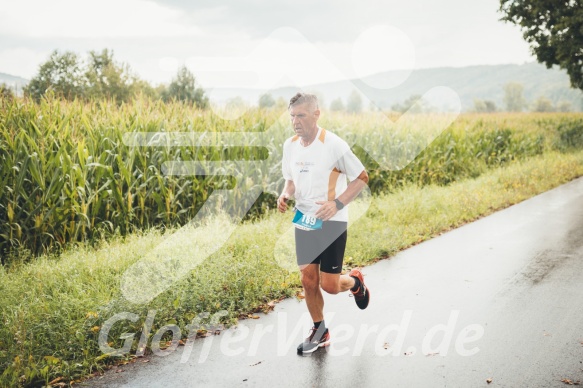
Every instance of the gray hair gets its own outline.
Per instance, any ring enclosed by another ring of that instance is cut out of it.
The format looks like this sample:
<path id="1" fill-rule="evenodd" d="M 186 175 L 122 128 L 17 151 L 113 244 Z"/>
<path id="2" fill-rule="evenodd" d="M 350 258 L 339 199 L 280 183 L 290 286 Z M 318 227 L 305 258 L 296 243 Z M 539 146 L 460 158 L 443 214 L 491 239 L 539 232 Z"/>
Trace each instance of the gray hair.
<path id="1" fill-rule="evenodd" d="M 301 105 L 306 104 L 315 111 L 315 110 L 319 109 L 318 104 L 317 96 L 313 94 L 303 93 L 304 92 L 299 92 L 291 98 L 288 107 L 289 110 L 293 106 Z"/>

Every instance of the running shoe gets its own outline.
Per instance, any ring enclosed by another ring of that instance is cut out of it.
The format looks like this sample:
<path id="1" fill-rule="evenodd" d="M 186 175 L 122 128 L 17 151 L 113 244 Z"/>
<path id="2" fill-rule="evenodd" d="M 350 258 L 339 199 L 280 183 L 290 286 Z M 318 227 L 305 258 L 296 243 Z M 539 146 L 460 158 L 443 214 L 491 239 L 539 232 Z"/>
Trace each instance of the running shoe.
<path id="1" fill-rule="evenodd" d="M 369 289 L 365 285 L 363 278 L 363 275 L 359 269 L 354 268 L 350 271 L 349 276 L 355 277 L 359 279 L 360 283 L 360 288 L 356 291 L 351 291 L 354 296 L 355 301 L 357 305 L 360 309 L 366 309 L 369 303 L 370 295 Z"/>
<path id="2" fill-rule="evenodd" d="M 312 326 L 309 336 L 298 346 L 297 350 L 298 354 L 306 354 L 311 353 L 315 351 L 319 348 L 328 346 L 330 343 L 330 335 L 327 327 L 322 334 L 322 330 L 317 329 Z"/>

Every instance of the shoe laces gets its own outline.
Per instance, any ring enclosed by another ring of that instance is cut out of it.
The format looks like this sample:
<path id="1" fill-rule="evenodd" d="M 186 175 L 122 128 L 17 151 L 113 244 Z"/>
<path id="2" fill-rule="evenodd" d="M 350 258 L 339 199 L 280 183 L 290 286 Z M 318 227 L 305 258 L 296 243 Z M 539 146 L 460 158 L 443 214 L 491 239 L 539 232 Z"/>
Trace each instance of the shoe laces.
<path id="1" fill-rule="evenodd" d="M 313 327 L 310 329 L 310 333 L 307 339 L 306 338 L 306 342 L 311 342 L 313 341 L 315 336 L 319 329 L 320 328 Z M 320 338 L 317 340 L 319 341 L 324 335 L 327 329 L 324 329 L 321 333 Z"/>

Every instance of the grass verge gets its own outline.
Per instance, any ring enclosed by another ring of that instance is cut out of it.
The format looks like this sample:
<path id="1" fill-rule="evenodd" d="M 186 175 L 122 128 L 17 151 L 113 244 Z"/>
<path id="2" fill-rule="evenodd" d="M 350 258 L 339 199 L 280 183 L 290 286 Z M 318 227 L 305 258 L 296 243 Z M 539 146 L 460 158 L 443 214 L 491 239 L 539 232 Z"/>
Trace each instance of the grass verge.
<path id="1" fill-rule="evenodd" d="M 45 256 L 25 265 L 16 263 L 6 268 L 0 267 L 0 356 L 0 386 L 47 384 L 56 378 L 71 382 L 102 368 L 119 358 L 104 356 L 97 344 L 99 332 L 105 321 L 120 312 L 132 312 L 140 317 L 134 322 L 127 320 L 111 329 L 108 341 L 112 347 L 119 348 L 124 344 L 120 333 L 139 333 L 149 310 L 157 310 L 151 333 L 164 325 L 176 324 L 186 336 L 188 324 L 201 312 L 227 311 L 224 322 L 231 323 L 248 313 L 269 306 L 270 301 L 295 295 L 300 285 L 297 271 L 288 271 L 282 263 L 274 258 L 274 251 L 289 228 L 290 214 L 273 213 L 260 221 L 241 225 L 223 247 L 147 305 L 136 305 L 124 300 L 120 290 L 120 280 L 124 272 L 167 237 L 155 230 L 102 242 L 98 249 L 80 245 L 57 257 Z M 374 197 L 364 215 L 354 222 L 351 228 L 345 263 L 347 267 L 365 265 L 453 228 L 528 198 L 583 175 L 583 150 L 576 153 L 549 153 L 526 160 L 516 161 L 503 168 L 492 170 L 475 179 L 456 182 L 447 186 L 407 186 L 393 193 Z M 225 228 L 226 219 L 218 217 L 206 226 L 211 233 L 220 234 Z M 136 349 L 140 336 L 136 335 L 132 344 L 132 354 Z M 356 211 L 365 204 L 354 203 Z M 179 253 L 188 258 L 189 251 Z"/>

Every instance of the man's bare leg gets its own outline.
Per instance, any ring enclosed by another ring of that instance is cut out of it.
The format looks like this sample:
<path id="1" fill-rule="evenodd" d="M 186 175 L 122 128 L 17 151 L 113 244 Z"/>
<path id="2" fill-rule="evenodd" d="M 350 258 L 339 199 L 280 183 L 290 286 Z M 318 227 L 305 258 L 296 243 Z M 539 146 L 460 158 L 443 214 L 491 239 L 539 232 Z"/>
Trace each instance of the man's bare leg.
<path id="1" fill-rule="evenodd" d="M 324 318 L 323 312 L 324 302 L 320 287 L 320 273 L 319 264 L 310 264 L 301 267 L 301 280 L 304 290 L 306 303 L 313 322 L 321 322 Z"/>

